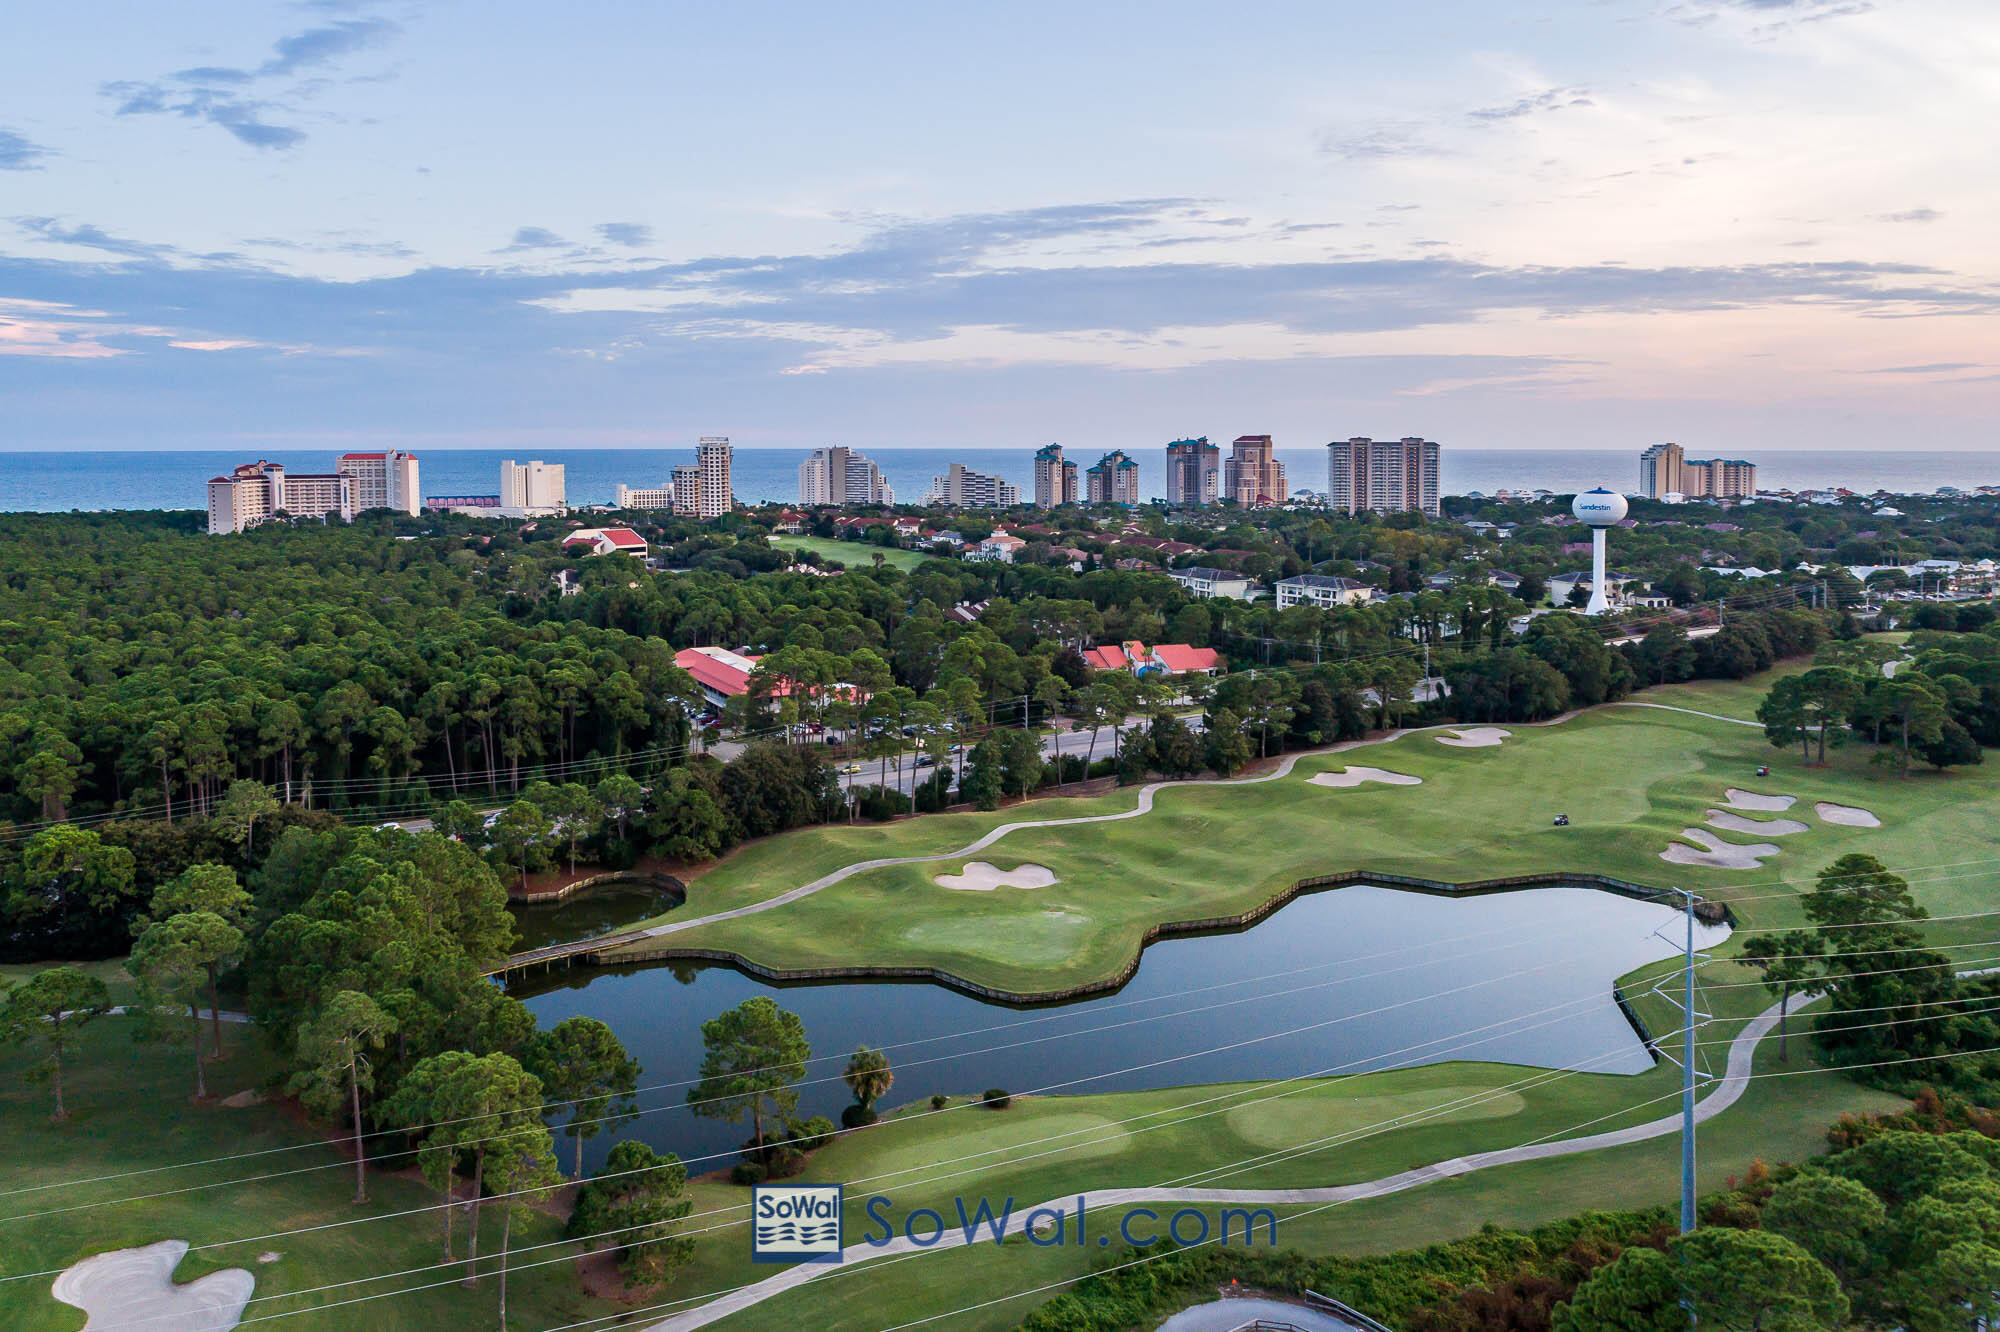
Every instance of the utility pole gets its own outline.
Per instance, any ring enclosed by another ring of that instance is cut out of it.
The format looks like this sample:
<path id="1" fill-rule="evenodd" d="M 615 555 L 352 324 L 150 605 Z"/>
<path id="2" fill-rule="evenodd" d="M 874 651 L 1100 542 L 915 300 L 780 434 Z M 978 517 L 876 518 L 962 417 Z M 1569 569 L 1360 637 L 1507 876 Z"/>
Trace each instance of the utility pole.
<path id="1" fill-rule="evenodd" d="M 1694 1067 L 1695 1049 L 1694 961 L 1694 893 L 1682 890 L 1685 916 L 1683 1069 L 1682 1108 L 1682 1185 L 1680 1230 L 1683 1235 L 1696 1229 L 1695 1190 L 1696 1139 Z"/>

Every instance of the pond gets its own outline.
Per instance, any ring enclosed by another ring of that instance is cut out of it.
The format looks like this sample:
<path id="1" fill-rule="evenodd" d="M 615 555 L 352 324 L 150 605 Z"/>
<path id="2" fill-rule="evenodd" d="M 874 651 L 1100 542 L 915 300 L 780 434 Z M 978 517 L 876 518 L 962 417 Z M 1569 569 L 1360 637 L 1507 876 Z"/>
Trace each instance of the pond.
<path id="1" fill-rule="evenodd" d="M 694 1117 L 682 1102 L 703 1057 L 699 1024 L 750 997 L 765 994 L 801 1017 L 815 1056 L 800 1094 L 800 1114 L 834 1118 L 851 1098 L 838 1076 L 856 1045 L 881 1047 L 891 1058 L 896 1082 L 883 1106 L 998 1086 L 1012 1092 L 1081 1093 L 1363 1071 L 1452 1060 L 1479 1060 L 1630 1074 L 1651 1068 L 1651 1057 L 1613 998 L 1617 976 L 1680 952 L 1684 926 L 1676 909 L 1582 887 L 1552 887 L 1458 897 L 1354 885 L 1302 896 L 1252 927 L 1155 942 L 1123 989 L 1066 1004 L 1025 1008 L 994 1004 L 927 982 L 838 982 L 779 985 L 718 964 L 685 963 L 616 969 L 582 967 L 514 987 L 545 1026 L 577 1014 L 605 1020 L 643 1065 L 640 1120 L 622 1130 L 690 1160 L 693 1174 L 725 1165 L 749 1129 Z M 1726 928 L 1697 926 L 1698 948 L 1728 937 Z M 610 1143 L 600 1135 L 586 1158 L 600 1159 Z"/>
<path id="2" fill-rule="evenodd" d="M 555 904 L 510 903 L 509 910 L 514 919 L 518 938 L 514 950 L 523 952 L 558 943 L 598 937 L 670 911 L 681 904 L 682 896 L 667 887 L 628 882 L 587 889 L 566 902 Z"/>

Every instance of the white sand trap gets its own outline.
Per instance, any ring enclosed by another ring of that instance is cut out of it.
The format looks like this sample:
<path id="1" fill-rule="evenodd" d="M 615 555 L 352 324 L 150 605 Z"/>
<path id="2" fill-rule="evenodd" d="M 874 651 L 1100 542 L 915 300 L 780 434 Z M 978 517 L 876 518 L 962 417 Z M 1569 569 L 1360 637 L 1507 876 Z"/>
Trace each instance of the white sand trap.
<path id="1" fill-rule="evenodd" d="M 1879 818 L 1864 808 L 1847 806 L 1826 802 L 1817 802 L 1814 808 L 1818 817 L 1828 823 L 1845 826 L 1874 828 L 1882 825 Z"/>
<path id="2" fill-rule="evenodd" d="M 117 1250 L 93 1255 L 64 1270 L 51 1287 L 56 1299 L 84 1310 L 89 1317 L 84 1330 L 139 1327 L 149 1332 L 220 1332 L 237 1326 L 256 1282 L 249 1271 L 234 1267 L 176 1286 L 171 1276 L 189 1247 L 184 1240 L 169 1240 L 142 1247 Z"/>
<path id="3" fill-rule="evenodd" d="M 1453 747 L 1470 748 L 1499 746 L 1505 738 L 1512 737 L 1509 730 L 1497 727 L 1474 727 L 1470 728 L 1454 728 L 1451 736 L 1435 736 L 1438 743 Z"/>
<path id="4" fill-rule="evenodd" d="M 1351 766 L 1341 771 L 1316 774 L 1308 779 L 1309 784 L 1333 788 L 1351 788 L 1370 781 L 1399 786 L 1411 786 L 1421 784 L 1422 779 L 1418 777 L 1367 766 Z"/>
<path id="5" fill-rule="evenodd" d="M 934 881 L 940 886 L 950 889 L 968 891 L 992 891 L 1001 887 L 1014 887 L 1030 889 L 1048 887 L 1058 882 L 1057 876 L 1049 869 L 1038 864 L 1024 864 L 1012 870 L 1003 870 L 987 862 L 975 861 L 967 864 L 962 873 L 936 876 Z"/>
<path id="6" fill-rule="evenodd" d="M 1744 834 L 1771 836 L 1785 836 L 1809 831 L 1810 824 L 1790 819 L 1756 820 L 1719 809 L 1712 808 L 1707 811 L 1706 822 L 1716 828 Z"/>
<path id="7" fill-rule="evenodd" d="M 1725 791 L 1725 804 L 1733 809 L 1766 812 L 1787 811 L 1796 801 L 1797 797 L 1786 795 L 1765 795 L 1731 787 Z"/>
<path id="8" fill-rule="evenodd" d="M 1761 858 L 1778 854 L 1781 847 L 1769 842 L 1742 845 L 1725 842 L 1700 828 L 1683 829 L 1682 837 L 1706 849 L 1698 850 L 1678 842 L 1671 843 L 1660 855 L 1661 859 L 1677 864 L 1729 869 L 1755 869 L 1761 867 Z"/>

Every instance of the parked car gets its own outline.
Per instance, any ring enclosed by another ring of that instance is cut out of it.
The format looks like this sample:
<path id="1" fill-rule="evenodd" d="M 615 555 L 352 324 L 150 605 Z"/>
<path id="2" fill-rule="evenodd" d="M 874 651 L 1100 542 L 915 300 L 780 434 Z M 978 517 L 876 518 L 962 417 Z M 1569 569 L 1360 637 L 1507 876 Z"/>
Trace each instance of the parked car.
<path id="1" fill-rule="evenodd" d="M 934 766 L 936 761 L 932 756 L 926 753 L 918 756 L 915 761 L 916 768 L 922 768 Z"/>
<path id="2" fill-rule="evenodd" d="M 857 762 L 850 762 L 840 767 L 838 772 L 849 775 L 856 774 L 862 772 L 862 765 Z"/>

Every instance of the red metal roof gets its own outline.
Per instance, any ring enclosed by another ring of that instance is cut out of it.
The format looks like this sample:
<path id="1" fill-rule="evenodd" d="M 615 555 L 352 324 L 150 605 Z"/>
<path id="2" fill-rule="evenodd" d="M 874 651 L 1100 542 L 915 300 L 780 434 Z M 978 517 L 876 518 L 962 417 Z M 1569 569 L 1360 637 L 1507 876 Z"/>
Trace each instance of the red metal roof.
<path id="1" fill-rule="evenodd" d="M 1221 667 L 1221 658 L 1217 651 L 1210 648 L 1198 648 L 1183 644 L 1164 644 L 1155 646 L 1154 653 L 1166 666 L 1169 671 L 1175 673 L 1212 670 Z"/>
<path id="2" fill-rule="evenodd" d="M 1118 645 L 1111 644 L 1090 649 L 1083 654 L 1086 663 L 1095 668 L 1105 670 L 1127 668 L 1128 660 L 1124 652 Z"/>
<path id="3" fill-rule="evenodd" d="M 698 648 L 687 648 L 676 653 L 675 664 L 688 672 L 702 685 L 726 696 L 739 696 L 747 693 L 750 673 L 717 658 Z M 754 664 L 755 658 L 742 658 Z"/>
<path id="4" fill-rule="evenodd" d="M 351 452 L 341 455 L 342 460 L 383 460 L 388 456 L 382 452 Z"/>

